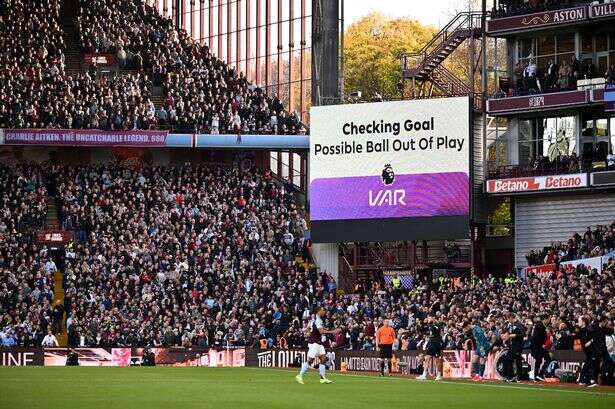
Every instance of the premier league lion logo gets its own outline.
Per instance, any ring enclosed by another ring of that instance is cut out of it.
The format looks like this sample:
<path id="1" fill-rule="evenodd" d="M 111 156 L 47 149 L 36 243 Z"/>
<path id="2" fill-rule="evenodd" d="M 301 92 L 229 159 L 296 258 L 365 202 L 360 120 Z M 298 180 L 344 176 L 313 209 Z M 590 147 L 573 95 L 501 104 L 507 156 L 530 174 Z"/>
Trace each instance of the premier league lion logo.
<path id="1" fill-rule="evenodd" d="M 395 176 L 394 172 L 390 164 L 386 164 L 382 172 L 382 180 L 385 185 L 390 185 L 394 182 Z"/>

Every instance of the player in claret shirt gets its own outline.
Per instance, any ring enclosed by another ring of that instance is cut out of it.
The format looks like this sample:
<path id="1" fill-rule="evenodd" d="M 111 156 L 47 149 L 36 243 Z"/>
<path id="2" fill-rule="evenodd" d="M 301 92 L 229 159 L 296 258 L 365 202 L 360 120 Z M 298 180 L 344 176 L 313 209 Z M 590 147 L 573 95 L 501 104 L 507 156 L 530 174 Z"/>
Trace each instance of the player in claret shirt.
<path id="1" fill-rule="evenodd" d="M 296 377 L 297 383 L 304 384 L 303 378 L 309 369 L 315 362 L 319 362 L 320 384 L 329 384 L 333 382 L 326 378 L 326 368 L 325 364 L 327 360 L 325 349 L 323 345 L 323 340 L 330 334 L 336 334 L 340 330 L 327 330 L 324 328 L 323 319 L 326 314 L 325 309 L 318 305 L 315 310 L 315 316 L 309 323 L 307 328 L 308 336 L 308 348 L 307 361 L 302 363 L 301 369 L 299 373 Z"/>

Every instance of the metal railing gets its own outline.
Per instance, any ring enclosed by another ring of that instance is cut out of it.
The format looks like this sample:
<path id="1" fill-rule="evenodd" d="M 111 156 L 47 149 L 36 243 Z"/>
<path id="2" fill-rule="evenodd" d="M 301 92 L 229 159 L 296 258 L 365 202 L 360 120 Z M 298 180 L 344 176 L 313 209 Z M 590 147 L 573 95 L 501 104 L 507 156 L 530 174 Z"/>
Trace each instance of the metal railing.
<path id="1" fill-rule="evenodd" d="M 481 22 L 482 12 L 463 12 L 458 14 L 443 28 L 418 52 L 402 54 L 402 70 L 419 70 L 429 61 L 439 53 L 445 46 L 449 44 L 450 39 L 459 37 L 461 35 L 465 37 L 471 35 L 474 29 L 480 29 L 482 26 Z"/>
<path id="2" fill-rule="evenodd" d="M 585 161 L 579 161 L 578 165 L 569 163 L 564 163 L 555 161 L 546 164 L 532 165 L 511 165 L 491 167 L 488 172 L 488 177 L 491 179 L 502 179 L 522 177 L 544 176 L 549 175 L 571 174 L 590 171 L 591 167 L 591 164 Z"/>
<path id="3" fill-rule="evenodd" d="M 494 19 L 520 15 L 536 13 L 546 11 L 550 11 L 563 9 L 591 3 L 590 1 L 582 0 L 540 0 L 533 2 L 529 2 L 521 0 L 508 0 L 504 1 L 497 1 L 497 3 L 490 13 L 492 18 Z M 534 6 L 529 5 L 534 2 Z"/>

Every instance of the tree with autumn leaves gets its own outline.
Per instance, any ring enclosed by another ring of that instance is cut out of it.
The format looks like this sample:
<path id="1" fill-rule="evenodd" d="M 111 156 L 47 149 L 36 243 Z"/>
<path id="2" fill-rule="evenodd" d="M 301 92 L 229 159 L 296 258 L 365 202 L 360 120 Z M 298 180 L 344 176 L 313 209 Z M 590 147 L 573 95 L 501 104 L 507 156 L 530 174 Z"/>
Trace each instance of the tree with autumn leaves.
<path id="1" fill-rule="evenodd" d="M 346 30 L 344 40 L 345 65 L 344 74 L 344 86 L 346 93 L 361 91 L 364 99 L 370 99 L 378 93 L 385 99 L 400 98 L 400 93 L 398 86 L 401 80 L 401 70 L 400 59 L 403 53 L 419 51 L 433 36 L 438 31 L 433 27 L 424 25 L 417 21 L 406 18 L 389 19 L 378 13 L 371 13 L 352 24 Z"/>

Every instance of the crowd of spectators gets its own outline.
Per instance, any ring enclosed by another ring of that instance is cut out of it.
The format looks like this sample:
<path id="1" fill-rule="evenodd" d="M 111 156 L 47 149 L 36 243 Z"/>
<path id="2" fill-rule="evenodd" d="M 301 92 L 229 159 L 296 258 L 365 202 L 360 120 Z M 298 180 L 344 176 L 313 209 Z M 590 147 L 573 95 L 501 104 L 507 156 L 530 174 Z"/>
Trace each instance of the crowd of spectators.
<path id="1" fill-rule="evenodd" d="M 12 109 L 0 106 L 0 127 L 17 128 L 51 128 L 121 130 L 148 129 L 157 124 L 154 105 L 150 98 L 149 80 L 146 75 L 136 74 L 115 75 L 99 78 L 86 72 L 63 76 L 58 75 L 42 83 L 36 89 L 30 88 L 20 93 L 18 78 L 0 74 L 0 80 L 5 86 L 6 95 L 14 95 L 19 102 L 15 102 Z"/>
<path id="2" fill-rule="evenodd" d="M 199 45 L 183 30 L 175 29 L 170 19 L 164 18 L 144 1 L 117 2 L 110 0 L 100 0 L 79 3 L 77 27 L 78 41 L 84 53 L 114 53 L 120 69 L 114 74 L 98 72 L 94 65 L 87 71 L 67 72 L 65 68 L 65 43 L 59 22 L 60 4 L 58 0 L 42 3 L 29 0 L 12 0 L 0 6 L 0 93 L 0 128 L 61 128 L 117 130 L 148 129 L 172 129 L 179 132 L 241 133 L 285 134 L 306 132 L 297 113 L 287 113 L 279 99 L 268 95 L 259 87 L 249 83 L 244 75 L 211 54 L 206 46 Z M 164 105 L 155 107 L 151 97 L 154 87 L 162 87 Z"/>
<path id="3" fill-rule="evenodd" d="M 581 265 L 560 273 L 515 278 L 476 277 L 434 280 L 428 276 L 417 276 L 409 290 L 377 278 L 357 284 L 351 295 L 339 291 L 334 279 L 325 272 L 319 273 L 298 261 L 306 246 L 304 210 L 287 189 L 254 168 L 186 164 L 178 167 L 56 166 L 44 170 L 36 166 L 2 167 L 0 174 L 0 342 L 6 346 L 56 345 L 65 308 L 69 346 L 202 346 L 251 346 L 259 349 L 306 347 L 306 328 L 316 304 L 326 308 L 325 326 L 342 330 L 326 341 L 328 348 L 375 350 L 375 330 L 388 318 L 397 332 L 395 350 L 421 350 L 427 341 L 426 324 L 430 316 L 442 324 L 444 349 L 469 349 L 472 336 L 467 332 L 468 322 L 479 317 L 486 326 L 488 338 L 497 346 L 503 346 L 511 311 L 526 328 L 527 343 L 535 319 L 546 313 L 550 350 L 576 348 L 580 317 L 608 334 L 615 318 L 615 260 L 611 259 L 601 272 Z M 33 233 L 44 224 L 47 195 L 45 186 L 57 193 L 62 228 L 77 231 L 79 239 L 67 245 L 60 265 L 64 275 L 65 305 L 52 305 L 56 264 L 33 239 Z M 615 248 L 615 222 L 572 237 L 566 245 L 555 243 L 546 254 L 532 256 L 545 263 L 606 254 Z"/>
<path id="4" fill-rule="evenodd" d="M 302 208 L 296 205 L 292 194 L 255 170 L 187 165 L 179 168 L 150 167 L 139 171 L 110 167 L 75 167 L 57 168 L 52 172 L 59 194 L 62 219 L 65 228 L 85 231 L 86 242 L 76 242 L 66 253 L 65 290 L 69 344 L 92 346 L 144 345 L 151 346 L 245 344 L 257 334 L 278 333 L 289 325 L 289 317 L 302 313 L 310 301 L 318 297 L 318 279 L 296 265 L 295 256 L 302 253 L 305 224 Z"/>
<path id="5" fill-rule="evenodd" d="M 443 324 L 443 342 L 446 349 L 465 349 L 469 336 L 463 329 L 463 324 L 475 318 L 480 318 L 489 322 L 488 335 L 496 344 L 501 342 L 500 335 L 506 331 L 506 316 L 508 312 L 516 312 L 523 323 L 530 327 L 534 318 L 547 311 L 551 317 L 550 331 L 553 336 L 553 349 L 573 349 L 575 326 L 579 317 L 583 315 L 598 317 L 605 315 L 612 321 L 615 317 L 615 300 L 612 296 L 615 289 L 615 259 L 606 268 L 602 273 L 581 266 L 563 275 L 552 274 L 548 277 L 528 277 L 526 281 L 515 278 L 467 278 L 436 280 L 424 277 L 415 280 L 412 290 L 402 290 L 376 279 L 360 284 L 353 294 L 336 296 L 331 292 L 321 301 L 328 311 L 327 325 L 332 328 L 341 328 L 342 332 L 330 339 L 329 346 L 335 348 L 375 350 L 374 333 L 384 319 L 391 319 L 398 336 L 393 349 L 412 350 L 422 349 L 427 340 L 425 329 L 427 315 L 436 315 Z M 295 317 L 299 322 L 303 317 Z"/>
<path id="6" fill-rule="evenodd" d="M 609 225 L 599 225 L 594 228 L 588 227 L 586 231 L 582 235 L 575 233 L 566 241 L 555 241 L 551 245 L 540 250 L 532 250 L 526 257 L 529 266 L 546 264 L 550 264 L 607 255 L 615 250 L 615 221 Z"/>
<path id="7" fill-rule="evenodd" d="M 175 28 L 170 19 L 165 18 L 144 1 L 117 2 L 112 0 L 94 0 L 80 3 L 78 15 L 78 39 L 83 51 L 89 53 L 109 53 L 115 55 L 120 68 L 127 68 L 151 74 L 154 86 L 162 86 L 165 99 L 164 107 L 160 107 L 155 116 L 160 124 L 169 126 L 179 130 L 191 132 L 232 133 L 248 132 L 253 133 L 298 133 L 304 131 L 297 113 L 287 114 L 278 98 L 267 96 L 261 88 L 248 82 L 245 76 L 210 53 L 208 47 L 197 44 L 184 30 Z"/>
<path id="8" fill-rule="evenodd" d="M 557 62 L 553 59 L 548 60 L 544 66 L 540 66 L 536 63 L 536 59 L 532 57 L 519 60 L 515 66 L 514 71 L 514 83 L 503 79 L 500 83 L 499 89 L 494 97 L 499 98 L 505 97 L 518 96 L 575 90 L 577 89 L 577 81 L 583 79 L 593 79 L 603 76 L 606 82 L 611 82 L 615 81 L 615 70 L 612 66 L 607 72 L 599 73 L 591 60 L 579 61 L 574 55 L 568 60 L 562 60 Z"/>
<path id="9" fill-rule="evenodd" d="M 584 172 L 591 168 L 592 162 L 574 152 L 569 155 L 560 155 L 552 159 L 546 156 L 539 156 L 531 160 L 528 165 L 507 166 L 503 166 L 495 168 L 490 171 L 490 177 L 495 178 L 510 178 L 528 176 L 557 175 L 562 174 L 570 174 Z"/>
<path id="10" fill-rule="evenodd" d="M 55 262 L 47 256 L 47 252 L 35 243 L 36 231 L 45 224 L 47 196 L 42 169 L 35 166 L 14 166 L 0 165 L 0 346 L 27 345 L 40 345 L 40 341 L 54 323 L 52 304 L 54 285 Z"/>

